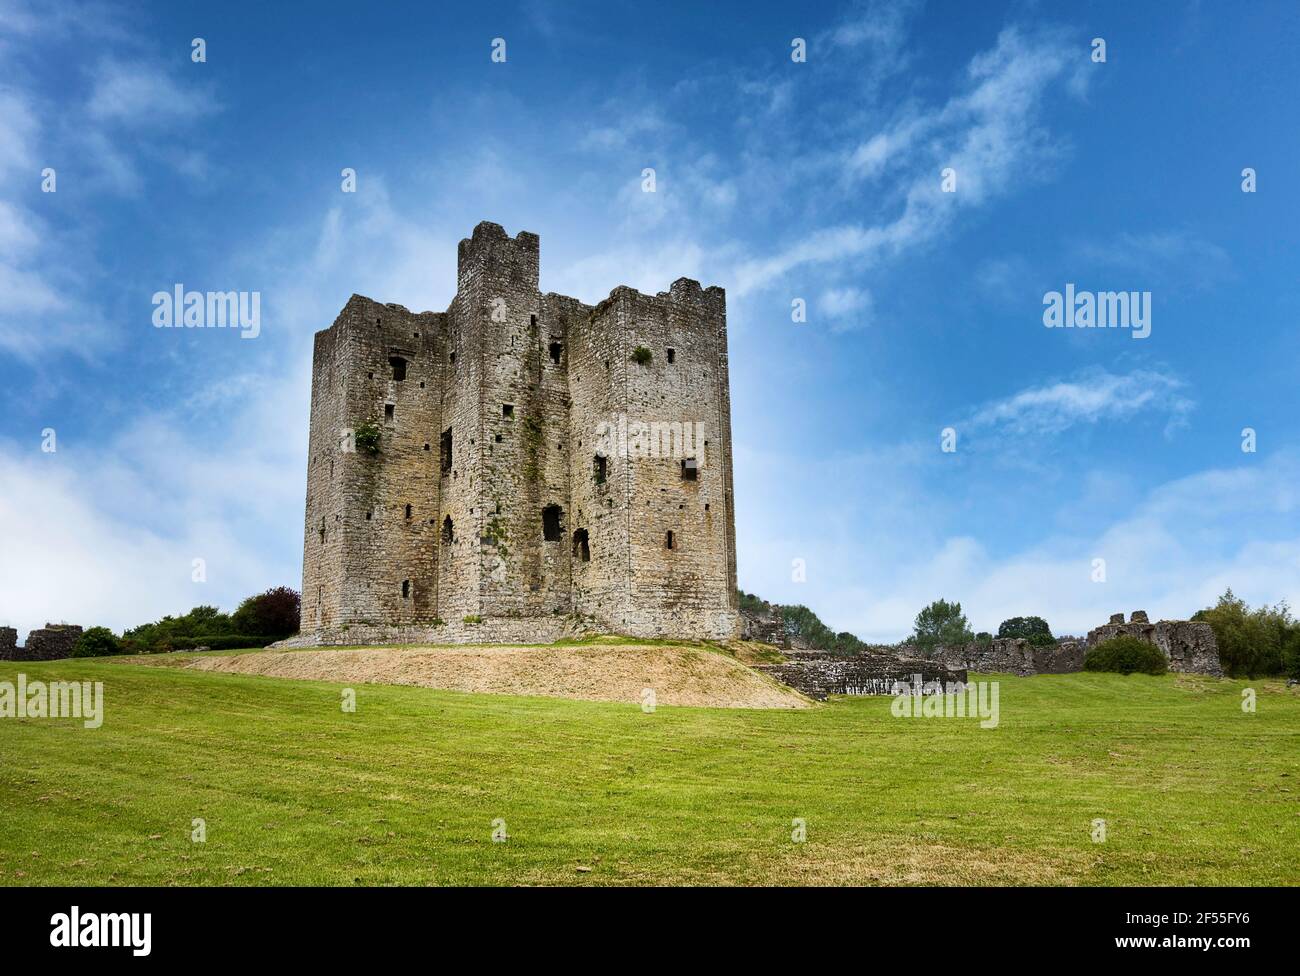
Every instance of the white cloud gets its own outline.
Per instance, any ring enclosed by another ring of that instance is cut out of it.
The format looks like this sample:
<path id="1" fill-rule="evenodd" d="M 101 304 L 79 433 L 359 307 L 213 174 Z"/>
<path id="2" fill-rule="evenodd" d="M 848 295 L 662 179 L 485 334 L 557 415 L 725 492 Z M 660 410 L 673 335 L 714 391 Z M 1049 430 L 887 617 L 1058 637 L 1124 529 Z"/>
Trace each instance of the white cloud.
<path id="1" fill-rule="evenodd" d="M 1086 243 L 1077 248 L 1079 258 L 1112 272 L 1120 272 L 1139 279 L 1138 287 L 1149 289 L 1158 285 L 1165 286 L 1173 285 L 1200 289 L 1220 283 L 1233 275 L 1232 259 L 1223 248 L 1188 231 L 1157 231 L 1145 233 L 1120 233 L 1102 243 Z"/>
<path id="2" fill-rule="evenodd" d="M 822 294 L 816 310 L 827 316 L 831 321 L 832 331 L 841 332 L 864 328 L 872 323 L 873 299 L 869 291 L 854 287 L 828 288 Z"/>
<path id="3" fill-rule="evenodd" d="M 1195 404 L 1184 392 L 1187 385 L 1170 373 L 1154 369 L 1136 369 L 1128 373 L 1116 374 L 1101 368 L 1091 368 L 1073 378 L 1028 388 L 1006 398 L 981 407 L 970 417 L 969 426 L 977 429 L 991 428 L 1017 435 L 1051 435 L 1078 424 L 1094 424 L 1110 420 L 1126 420 L 1139 415 L 1161 415 L 1175 426 L 1183 421 Z"/>
<path id="4" fill-rule="evenodd" d="M 297 379 L 265 384 L 259 395 L 228 411 L 230 422 L 223 437 L 200 444 L 191 439 L 192 424 L 203 416 L 188 409 L 139 420 L 102 446 L 78 442 L 73 431 L 59 430 L 58 452 L 44 455 L 36 438 L 29 443 L 0 442 L 0 564 L 0 622 L 26 631 L 50 621 L 109 626 L 116 631 L 205 603 L 232 609 L 240 598 L 277 584 L 297 585 L 300 578 L 301 511 L 306 469 L 305 436 L 284 434 L 307 429 L 306 373 L 300 369 Z M 192 560 L 206 560 L 207 583 L 192 582 Z"/>
<path id="5" fill-rule="evenodd" d="M 8 180 L 17 179 L 22 171 L 30 169 L 29 178 L 34 182 L 40 178 L 34 163 L 34 144 L 39 128 L 36 116 L 29 102 L 16 91 L 0 89 L 0 176 Z"/>
<path id="6" fill-rule="evenodd" d="M 746 261 L 736 269 L 734 290 L 738 295 L 766 286 L 800 267 L 856 260 L 866 264 L 926 244 L 948 230 L 960 209 L 980 206 L 1030 180 L 1040 178 L 1060 152 L 1041 127 L 1041 107 L 1051 88 L 1069 74 L 1076 57 L 1059 38 L 1009 28 L 1001 32 L 994 47 L 973 58 L 967 70 L 968 89 L 934 110 L 912 109 L 884 133 L 877 133 L 844 153 L 845 171 L 859 179 L 877 175 L 906 149 L 908 170 L 900 213 L 879 223 L 842 225 L 805 232 L 801 238 L 770 255 Z M 941 170 L 950 167 L 956 171 L 956 193 L 941 192 Z"/>
<path id="7" fill-rule="evenodd" d="M 1037 613 L 1047 619 L 1056 633 L 1083 634 L 1117 612 L 1145 609 L 1155 618 L 1181 619 L 1210 604 L 1228 587 L 1253 604 L 1283 600 L 1300 606 L 1300 456 L 1282 452 L 1232 468 L 1210 469 L 1137 493 L 1110 495 L 1110 519 L 1093 507 L 1089 512 L 1095 530 L 1059 532 L 1018 551 L 997 555 L 969 535 L 929 535 L 917 527 L 931 524 L 945 501 L 921 491 L 906 469 L 877 458 L 864 465 L 864 476 L 894 483 L 885 495 L 865 480 L 858 507 L 881 506 L 879 517 L 844 516 L 836 498 L 816 499 L 801 514 L 798 536 L 740 534 L 742 587 L 776 602 L 804 603 L 814 608 L 833 629 L 852 631 L 868 641 L 894 642 L 910 634 L 915 613 L 938 597 L 960 601 L 975 630 L 993 630 L 1007 617 Z M 789 581 L 789 559 L 795 555 L 807 560 L 808 582 L 798 585 Z M 1106 583 L 1092 582 L 1094 559 L 1105 559 Z M 782 524 L 780 518 L 750 510 L 750 521 L 758 517 Z M 790 462 L 772 458 L 773 471 L 784 470 Z M 1062 511 L 1065 525 L 1081 521 Z"/>
<path id="8" fill-rule="evenodd" d="M 162 67 L 139 61 L 123 61 L 107 57 L 99 62 L 92 74 L 92 89 L 86 108 L 88 115 L 94 120 L 118 123 L 129 126 L 154 126 L 178 122 L 195 121 L 218 108 L 207 88 L 191 84 L 183 85 L 172 79 Z"/>

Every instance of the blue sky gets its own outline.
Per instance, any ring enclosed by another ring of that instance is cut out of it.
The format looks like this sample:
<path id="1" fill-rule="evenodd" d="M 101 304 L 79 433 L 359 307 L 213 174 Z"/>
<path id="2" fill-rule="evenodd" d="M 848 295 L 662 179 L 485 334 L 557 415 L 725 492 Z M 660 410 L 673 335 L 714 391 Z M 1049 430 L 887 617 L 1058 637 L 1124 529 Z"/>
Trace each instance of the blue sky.
<path id="1" fill-rule="evenodd" d="M 595 303 L 620 283 L 655 293 L 683 274 L 728 289 L 740 585 L 775 601 L 807 603 L 834 627 L 885 641 L 904 637 L 919 607 L 939 596 L 962 601 L 976 629 L 994 630 L 1005 616 L 1040 613 L 1060 632 L 1080 633 L 1121 609 L 1184 617 L 1230 586 L 1252 602 L 1300 601 L 1300 479 L 1297 185 L 1300 17 L 1294 4 L 1123 3 L 479 4 L 458 13 L 433 4 L 66 4 L 0 0 L 0 620 L 24 631 L 52 619 L 120 627 L 299 580 L 311 339 L 354 292 L 417 309 L 444 310 L 454 291 L 456 242 L 484 218 L 542 237 L 542 287 Z M 262 293 L 262 333 L 153 329 L 151 296 L 175 285 Z M 1082 290 L 1151 292 L 1152 331 L 1044 329 L 1043 295 L 1070 282 Z M 357 193 L 340 192 L 342 168 L 357 170 Z M 791 39 L 806 39 L 807 62 L 791 61 Z M 1241 192 L 1243 168 L 1257 171 L 1257 192 Z M 207 41 L 206 63 L 190 60 L 194 37 Z M 941 451 L 943 428 L 957 430 L 957 451 Z M 643 168 L 656 169 L 656 193 L 642 192 Z M 1257 451 L 1241 451 L 1244 427 L 1256 430 Z M 44 169 L 56 170 L 57 192 L 41 192 Z M 790 320 L 795 298 L 806 301 L 808 322 Z M 506 39 L 506 63 L 490 60 L 496 37 Z M 1093 38 L 1106 40 L 1106 62 L 1091 60 Z M 943 169 L 956 171 L 956 192 L 941 192 Z M 192 581 L 193 559 L 205 559 L 207 582 Z"/>

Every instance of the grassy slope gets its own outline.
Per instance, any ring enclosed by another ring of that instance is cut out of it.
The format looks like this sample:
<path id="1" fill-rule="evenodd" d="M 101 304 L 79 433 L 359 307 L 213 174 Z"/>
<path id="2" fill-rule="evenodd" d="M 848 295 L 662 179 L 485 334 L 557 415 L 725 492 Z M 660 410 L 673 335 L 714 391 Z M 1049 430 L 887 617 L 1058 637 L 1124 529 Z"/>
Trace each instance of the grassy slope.
<path id="1" fill-rule="evenodd" d="M 358 686 L 356 714 L 339 710 L 340 686 L 91 661 L 0 665 L 0 677 L 103 679 L 108 708 L 102 729 L 85 731 L 77 721 L 0 720 L 0 884 L 827 882 L 1012 883 L 1300 883 L 1300 697 L 1277 682 L 1258 682 L 1258 713 L 1245 716 L 1239 706 L 1243 682 L 1095 675 L 1001 678 L 1001 726 L 985 732 L 972 720 L 894 719 L 887 698 L 846 699 L 803 712 L 659 708 L 653 715 L 632 706 L 548 699 L 481 696 L 388 686 Z M 1089 841 L 1093 818 L 1109 821 L 1106 844 Z M 794 816 L 808 821 L 807 844 L 789 840 Z M 188 839 L 194 817 L 207 819 L 207 844 Z M 504 817 L 511 840 L 491 843 L 491 823 Z"/>

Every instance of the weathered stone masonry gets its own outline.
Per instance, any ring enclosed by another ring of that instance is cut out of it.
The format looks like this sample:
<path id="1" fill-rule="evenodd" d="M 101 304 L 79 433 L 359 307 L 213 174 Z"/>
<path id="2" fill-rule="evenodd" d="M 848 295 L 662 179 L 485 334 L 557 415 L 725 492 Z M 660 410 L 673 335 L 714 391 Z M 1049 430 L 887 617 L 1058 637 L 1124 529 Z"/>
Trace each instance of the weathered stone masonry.
<path id="1" fill-rule="evenodd" d="M 27 661 L 38 661 L 63 659 L 71 656 L 73 646 L 84 630 L 80 625 L 57 624 L 47 623 L 45 628 L 34 629 L 29 632 L 24 646 L 16 646 L 16 630 L 6 627 L 0 628 L 0 660 Z"/>
<path id="2" fill-rule="evenodd" d="M 1093 629 L 1087 636 L 1087 648 L 1091 650 L 1100 643 L 1121 635 L 1134 637 L 1155 645 L 1167 658 L 1170 671 L 1222 676 L 1223 672 L 1213 628 L 1206 622 L 1175 620 L 1161 620 L 1152 625 L 1146 611 L 1138 610 L 1131 613 L 1129 623 L 1125 623 L 1123 613 L 1112 614 L 1108 624 Z"/>
<path id="3" fill-rule="evenodd" d="M 512 238 L 498 225 L 484 222 L 458 248 L 458 292 L 445 313 L 416 312 L 353 295 L 332 326 L 315 336 L 304 554 L 302 634 L 296 642 L 552 640 L 578 619 L 597 629 L 648 637 L 729 638 L 738 632 L 725 294 L 684 278 L 654 297 L 621 286 L 595 307 L 539 289 L 539 238 L 525 231 Z M 647 443 L 635 437 L 638 423 L 683 433 L 667 456 L 635 456 Z M 371 421 L 381 428 L 379 453 L 353 450 L 349 432 Z M 649 362 L 635 361 L 638 347 L 650 351 Z M 619 431 L 631 431 L 627 453 Z"/>

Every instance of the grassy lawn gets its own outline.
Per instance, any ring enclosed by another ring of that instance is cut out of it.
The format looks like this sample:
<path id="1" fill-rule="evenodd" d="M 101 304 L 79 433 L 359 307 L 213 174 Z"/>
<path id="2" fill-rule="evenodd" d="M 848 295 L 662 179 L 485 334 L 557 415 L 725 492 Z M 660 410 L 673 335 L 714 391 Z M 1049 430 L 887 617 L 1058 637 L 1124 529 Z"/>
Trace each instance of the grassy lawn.
<path id="1" fill-rule="evenodd" d="M 340 710 L 341 685 L 204 673 L 103 660 L 0 665 L 0 680 L 103 680 L 106 702 L 103 727 L 89 731 L 77 720 L 0 719 L 0 884 L 484 884 L 573 883 L 1300 884 L 1300 695 L 1278 682 L 1081 675 L 1000 678 L 1000 726 L 984 731 L 974 719 L 894 719 L 888 698 L 845 698 L 805 712 L 667 708 L 645 715 L 638 706 L 465 694 L 389 686 L 358 685 L 356 713 Z M 1241 712 L 1241 689 L 1257 689 L 1257 713 Z M 792 818 L 806 820 L 807 842 L 792 843 Z M 191 842 L 193 819 L 206 820 L 207 842 Z M 510 840 L 492 843 L 494 819 L 504 819 Z M 1105 843 L 1090 840 L 1094 819 L 1108 822 Z"/>

